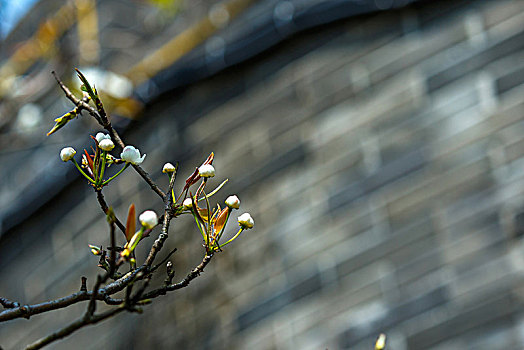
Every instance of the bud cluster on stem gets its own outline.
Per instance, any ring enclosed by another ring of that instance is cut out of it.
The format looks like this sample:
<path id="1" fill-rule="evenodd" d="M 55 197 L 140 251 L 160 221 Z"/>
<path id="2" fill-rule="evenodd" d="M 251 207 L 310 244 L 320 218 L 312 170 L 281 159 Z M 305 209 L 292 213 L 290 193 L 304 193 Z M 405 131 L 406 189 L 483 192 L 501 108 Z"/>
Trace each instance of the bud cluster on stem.
<path id="1" fill-rule="evenodd" d="M 120 160 L 107 153 L 114 149 L 115 145 L 110 136 L 100 132 L 94 138 L 96 145 L 96 151 L 92 156 L 85 149 L 82 155 L 82 166 L 79 165 L 74 158 L 76 151 L 71 147 L 63 148 L 60 153 L 61 160 L 65 162 L 72 161 L 80 172 L 96 189 L 100 189 L 116 178 L 132 164 L 138 165 L 144 161 L 146 155 L 140 155 L 140 151 L 136 148 L 132 146 L 126 146 L 120 154 Z M 126 163 L 116 174 L 109 178 L 104 180 L 104 174 L 107 167 L 116 163 Z"/>

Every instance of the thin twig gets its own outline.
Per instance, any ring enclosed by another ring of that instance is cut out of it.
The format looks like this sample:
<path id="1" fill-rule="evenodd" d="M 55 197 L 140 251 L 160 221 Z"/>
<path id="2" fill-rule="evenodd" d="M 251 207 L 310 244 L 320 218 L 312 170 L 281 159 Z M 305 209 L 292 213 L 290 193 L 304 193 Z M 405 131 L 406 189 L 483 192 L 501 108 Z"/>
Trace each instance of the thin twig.
<path id="1" fill-rule="evenodd" d="M 81 279 L 81 286 L 80 291 L 85 292 L 87 292 L 87 278 L 84 276 L 82 276 Z"/>
<path id="2" fill-rule="evenodd" d="M 98 315 L 93 315 L 88 318 L 84 317 L 74 322 L 66 327 L 43 338 L 26 347 L 26 350 L 31 350 L 40 349 L 45 346 L 55 341 L 63 338 L 71 334 L 77 330 L 83 327 L 91 324 L 95 324 L 101 321 L 111 317 L 125 310 L 121 308 L 115 308 L 105 312 Z"/>
<path id="3" fill-rule="evenodd" d="M 156 185 L 147 172 L 142 168 L 138 165 L 134 164 L 132 164 L 133 167 L 138 174 L 146 181 L 153 191 L 159 195 L 162 199 L 163 201 L 166 196 L 166 194 L 160 189 L 158 185 Z"/>
<path id="4" fill-rule="evenodd" d="M 89 99 L 79 99 L 75 96 L 72 93 L 63 82 L 62 82 L 54 71 L 51 71 L 52 74 L 60 87 L 63 91 L 65 95 L 73 104 L 79 108 L 79 114 L 82 109 L 87 110 L 90 115 L 96 119 L 98 123 L 102 124 L 102 121 L 96 110 L 87 103 Z"/>
<path id="5" fill-rule="evenodd" d="M 169 227 L 171 219 L 173 218 L 172 205 L 173 200 L 170 194 L 173 188 L 176 177 L 175 173 L 171 178 L 167 193 L 170 195 L 164 196 L 165 205 L 164 218 L 162 228 L 162 232 L 155 241 L 148 255 L 144 264 L 149 267 L 151 266 L 155 258 L 157 253 L 163 248 L 164 243 L 168 236 Z"/>
<path id="6" fill-rule="evenodd" d="M 110 257 L 110 264 L 109 277 L 113 277 L 116 270 L 116 249 L 115 228 L 115 223 L 117 219 L 115 215 L 113 214 L 110 221 L 110 239 L 112 250 L 111 248 Z"/>
<path id="7" fill-rule="evenodd" d="M 161 266 L 165 263 L 166 263 L 169 258 L 177 251 L 177 248 L 173 248 L 168 254 L 160 263 L 154 266 L 150 269 L 150 272 L 154 272 L 155 271 Z"/>
<path id="8" fill-rule="evenodd" d="M 197 277 L 202 273 L 204 269 L 211 260 L 214 254 L 211 252 L 205 256 L 201 263 L 196 267 L 181 281 L 177 283 L 166 286 L 161 287 L 144 294 L 142 299 L 150 299 L 158 297 L 160 295 L 165 295 L 167 292 L 172 291 L 186 287 L 191 281 Z"/>
<path id="9" fill-rule="evenodd" d="M 93 315 L 96 309 L 96 299 L 98 295 L 98 291 L 100 286 L 105 278 L 105 276 L 103 277 L 99 275 L 97 275 L 97 280 L 94 287 L 93 288 L 91 297 L 88 306 L 86 313 L 86 318 L 89 313 L 89 315 Z M 104 275 L 109 276 L 109 272 Z"/>
<path id="10" fill-rule="evenodd" d="M 172 216 L 169 212 L 168 214 L 164 216 L 164 223 L 162 228 L 162 232 L 155 241 L 152 246 L 144 264 L 145 265 L 149 268 L 153 262 L 155 258 L 158 253 L 162 248 L 164 243 L 168 236 L 168 232 L 169 226 Z"/>
<path id="11" fill-rule="evenodd" d="M 145 280 L 143 284 L 140 289 L 136 292 L 134 296 L 131 298 L 132 302 L 136 304 L 141 298 L 143 294 L 147 288 L 151 280 L 152 276 L 150 273 L 145 279 Z"/>
<path id="12" fill-rule="evenodd" d="M 4 308 L 8 308 L 8 309 L 12 308 L 16 308 L 20 306 L 21 305 L 17 302 L 14 302 L 5 298 L 0 297 L 0 303 Z"/>
<path id="13" fill-rule="evenodd" d="M 96 189 L 97 197 L 97 199 L 103 212 L 107 215 L 109 208 L 102 193 L 102 189 Z M 125 227 L 116 216 L 114 216 L 115 222 L 115 223 L 122 232 L 123 232 L 124 236 L 126 231 Z M 111 246 L 114 247 L 114 245 Z"/>

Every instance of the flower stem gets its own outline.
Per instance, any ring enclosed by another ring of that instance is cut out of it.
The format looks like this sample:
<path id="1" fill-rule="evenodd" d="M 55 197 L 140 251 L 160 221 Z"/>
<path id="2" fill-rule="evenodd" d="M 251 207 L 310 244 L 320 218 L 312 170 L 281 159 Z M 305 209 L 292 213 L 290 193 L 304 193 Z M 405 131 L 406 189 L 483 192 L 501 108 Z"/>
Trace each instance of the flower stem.
<path id="1" fill-rule="evenodd" d="M 176 203 L 176 198 L 175 193 L 173 188 L 171 191 L 172 198 L 172 202 L 175 203 Z M 174 174 L 171 174 L 170 173 L 169 178 L 171 182 L 171 177 L 175 175 Z"/>
<path id="2" fill-rule="evenodd" d="M 198 219 L 197 215 L 196 215 L 194 210 L 192 209 L 190 209 L 192 214 L 199 229 L 202 235 L 204 240 L 206 240 L 206 236 L 203 229 L 202 230 L 202 225 L 203 225 Z"/>
<path id="3" fill-rule="evenodd" d="M 100 169 L 100 148 L 97 146 L 96 148 L 94 160 L 94 168 L 93 170 L 95 179 L 94 177 L 94 179 L 96 184 L 98 184 L 100 181 L 99 171 Z"/>
<path id="4" fill-rule="evenodd" d="M 207 198 L 209 198 L 219 191 L 228 181 L 228 179 L 225 179 L 220 185 L 207 195 Z M 205 199 L 206 198 L 202 197 L 197 200 L 200 201 L 201 201 Z"/>
<path id="5" fill-rule="evenodd" d="M 235 240 L 241 233 L 245 229 L 241 228 L 240 228 L 238 232 L 233 237 L 223 244 L 220 246 L 223 247 Z"/>
<path id="6" fill-rule="evenodd" d="M 85 173 L 78 164 L 74 158 L 71 158 L 71 159 L 75 165 L 82 175 L 88 179 L 91 183 L 95 184 L 95 181 L 86 174 Z"/>
<path id="7" fill-rule="evenodd" d="M 203 193 L 206 200 L 207 208 L 208 212 L 207 219 L 208 225 L 207 223 L 206 238 L 206 248 L 209 249 L 210 247 L 210 243 L 211 229 L 211 210 L 209 201 L 207 196 L 204 190 L 204 188 L 202 188 L 202 193 Z M 206 182 L 207 178 L 204 178 L 204 183 Z"/>
<path id="8" fill-rule="evenodd" d="M 106 151 L 103 151 L 102 154 L 102 163 L 100 171 L 100 174 L 98 180 L 98 185 L 101 185 L 103 182 L 103 177 L 105 169 L 106 163 Z"/>
<path id="9" fill-rule="evenodd" d="M 106 185 L 107 184 L 119 175 L 126 169 L 129 167 L 130 163 L 126 163 L 126 165 L 117 173 L 113 176 L 107 180 L 103 182 L 102 181 L 102 186 Z"/>

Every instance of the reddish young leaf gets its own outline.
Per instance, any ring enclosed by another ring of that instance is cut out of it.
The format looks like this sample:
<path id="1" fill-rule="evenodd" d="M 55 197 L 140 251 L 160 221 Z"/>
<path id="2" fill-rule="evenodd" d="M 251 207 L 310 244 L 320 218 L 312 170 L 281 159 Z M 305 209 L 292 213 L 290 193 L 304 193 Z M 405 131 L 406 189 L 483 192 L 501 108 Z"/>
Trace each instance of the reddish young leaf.
<path id="1" fill-rule="evenodd" d="M 200 178 L 198 170 L 198 168 L 196 168 L 192 175 L 186 179 L 186 183 L 182 191 L 183 192 L 187 190 L 191 186 L 197 182 Z"/>
<path id="2" fill-rule="evenodd" d="M 136 228 L 136 216 L 135 205 L 131 204 L 129 208 L 128 213 L 126 227 L 126 238 L 129 243 L 130 240 L 134 235 Z"/>
<path id="3" fill-rule="evenodd" d="M 86 149 L 84 149 L 86 158 L 87 158 L 88 164 L 91 170 L 94 171 L 93 159 L 91 157 L 88 153 Z"/>
<path id="4" fill-rule="evenodd" d="M 214 159 L 214 154 L 212 151 L 211 153 L 206 160 L 202 165 L 212 164 L 212 163 Z"/>
<path id="5" fill-rule="evenodd" d="M 198 168 L 197 167 L 191 176 L 190 176 L 186 179 L 186 183 L 182 191 L 183 192 L 190 188 L 192 185 L 199 181 L 201 177 L 200 177 Z M 206 160 L 202 165 L 211 164 L 214 158 L 214 154 L 212 151 L 211 153 Z"/>

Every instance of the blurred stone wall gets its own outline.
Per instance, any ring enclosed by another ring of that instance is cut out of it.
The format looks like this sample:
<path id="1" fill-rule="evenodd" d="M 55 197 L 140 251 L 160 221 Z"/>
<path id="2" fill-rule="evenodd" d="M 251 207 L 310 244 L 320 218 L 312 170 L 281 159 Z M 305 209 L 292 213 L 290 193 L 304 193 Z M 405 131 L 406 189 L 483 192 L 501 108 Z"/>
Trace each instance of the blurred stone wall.
<path id="1" fill-rule="evenodd" d="M 408 8 L 345 20 L 297 35 L 259 57 L 185 89 L 171 92 L 148 107 L 144 116 L 126 135 L 127 142 L 148 153 L 144 166 L 165 187 L 168 179 L 160 172 L 163 162 L 181 160 L 179 185 L 214 150 L 217 177 L 231 180 L 216 198 L 223 200 L 229 193 L 237 193 L 242 201 L 241 212 L 250 211 L 256 227 L 216 256 L 203 275 L 186 288 L 156 300 L 142 315 L 126 314 L 81 331 L 53 347 L 59 349 L 83 348 L 146 349 L 371 349 L 379 332 L 388 334 L 389 349 L 518 349 L 524 347 L 523 277 L 524 263 L 524 84 L 524 1 L 426 2 Z M 106 225 L 92 192 L 79 180 L 63 193 L 1 242 L 0 295 L 32 303 L 68 294 L 79 288 L 81 274 L 94 281 L 96 258 L 90 256 L 87 243 L 108 243 Z M 0 344 L 7 349 L 19 348 L 77 318 L 86 305 L 1 325 Z M 135 173 L 127 171 L 105 194 L 121 217 L 133 201 L 139 211 L 163 207 Z M 167 248 L 178 247 L 173 259 L 179 279 L 202 258 L 199 234 L 189 217 L 174 221 Z M 39 235 L 43 220 L 48 223 Z"/>

